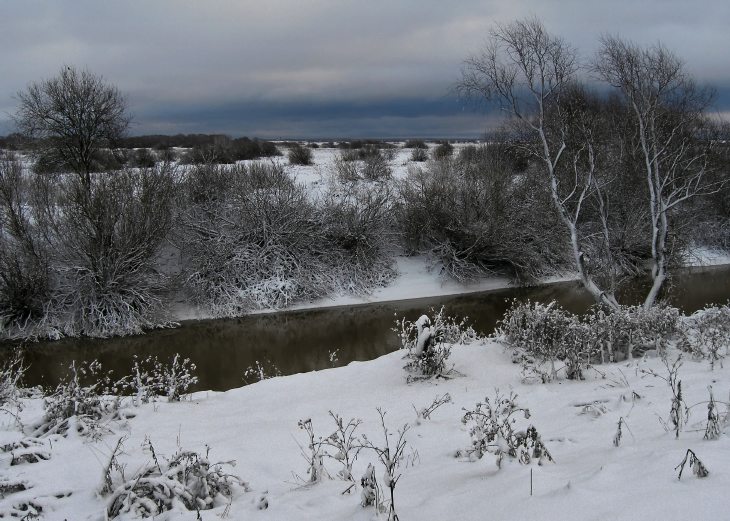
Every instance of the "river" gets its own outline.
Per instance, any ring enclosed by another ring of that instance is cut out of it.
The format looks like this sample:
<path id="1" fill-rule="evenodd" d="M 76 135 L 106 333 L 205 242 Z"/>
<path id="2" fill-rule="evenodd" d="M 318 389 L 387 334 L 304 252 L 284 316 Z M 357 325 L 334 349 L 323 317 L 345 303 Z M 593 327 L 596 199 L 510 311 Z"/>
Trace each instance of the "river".
<path id="1" fill-rule="evenodd" d="M 63 339 L 59 341 L 31 344 L 23 351 L 26 364 L 25 384 L 53 386 L 66 375 L 69 363 L 97 359 L 116 379 L 130 372 L 134 354 L 142 358 L 152 355 L 162 360 L 171 360 L 175 353 L 191 359 L 197 366 L 196 375 L 200 378 L 195 390 L 226 390 L 243 385 L 243 373 L 258 360 L 270 371 L 274 365 L 283 375 L 322 369 L 355 361 L 372 359 L 399 348 L 398 339 L 392 330 L 397 316 L 413 319 L 432 308 L 445 307 L 448 315 L 468 318 L 478 332 L 491 333 L 513 298 L 545 302 L 555 300 L 573 312 L 584 312 L 593 302 L 577 281 L 527 287 L 516 287 L 463 295 L 431 297 L 399 301 L 251 315 L 235 319 L 189 321 L 176 328 L 151 331 L 144 335 L 106 339 Z M 684 269 L 674 277 L 669 296 L 670 303 L 689 313 L 712 303 L 725 303 L 730 297 L 730 266 Z M 637 282 L 622 298 L 623 302 L 638 303 L 645 283 Z M 10 344 L 5 342 L 0 358 L 7 358 Z"/>

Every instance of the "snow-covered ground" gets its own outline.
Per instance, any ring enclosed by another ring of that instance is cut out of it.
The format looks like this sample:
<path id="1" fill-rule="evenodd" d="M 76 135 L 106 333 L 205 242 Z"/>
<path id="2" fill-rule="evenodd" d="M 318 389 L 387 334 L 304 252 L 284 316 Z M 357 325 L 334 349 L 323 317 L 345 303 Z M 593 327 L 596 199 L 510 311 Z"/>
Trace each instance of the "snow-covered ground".
<path id="1" fill-rule="evenodd" d="M 108 498 L 100 495 L 103 471 L 118 439 L 125 435 L 119 461 L 128 480 L 144 465 L 153 463 L 152 455 L 141 448 L 148 437 L 160 462 L 181 448 L 205 453 L 209 447 L 211 461 L 237 460 L 232 472 L 249 482 L 250 491 L 236 490 L 231 504 L 200 512 L 200 519 L 335 520 L 376 520 L 374 508 L 360 506 L 360 478 L 369 463 L 375 464 L 378 481 L 384 473 L 371 450 L 361 452 L 353 468 L 358 484 L 349 494 L 341 493 L 350 485 L 336 478 L 304 486 L 292 474 L 306 475 L 307 465 L 299 449 L 306 446 L 305 433 L 296 427 L 299 419 L 311 419 L 317 436 L 331 435 L 335 427 L 327 411 L 363 420 L 358 432 L 378 444 L 383 439 L 376 407 L 386 410 L 385 421 L 392 433 L 407 423 L 405 457 L 396 491 L 396 509 L 401 520 L 662 520 L 720 520 L 727 515 L 727 487 L 730 482 L 730 437 L 726 432 L 716 441 L 703 440 L 707 414 L 708 386 L 712 385 L 717 400 L 724 401 L 730 389 L 730 367 L 711 370 L 707 362 L 686 361 L 679 371 L 686 404 L 691 405 L 689 422 L 678 439 L 661 424 L 669 419 L 671 392 L 664 380 L 641 374 L 640 369 L 654 369 L 659 375 L 667 372 L 658 358 L 601 366 L 584 381 L 563 381 L 542 385 L 522 384 L 517 367 L 502 345 L 490 341 L 455 347 L 451 359 L 460 375 L 449 380 L 406 382 L 401 351 L 341 368 L 271 379 L 223 393 L 202 392 L 181 403 L 156 403 L 128 409 L 134 417 L 105 425 L 113 432 L 97 442 L 74 436 L 44 440 L 41 450 L 48 459 L 10 467 L 11 453 L 0 454 L 0 484 L 22 480 L 28 489 L 0 498 L 0 514 L 28 500 L 43 508 L 43 520 L 103 520 Z M 530 420 L 519 419 L 517 429 L 535 425 L 555 463 L 522 465 L 507 459 L 499 470 L 491 454 L 472 463 L 454 455 L 470 443 L 469 432 L 461 422 L 464 410 L 493 395 L 495 389 L 517 392 L 519 405 L 530 408 Z M 709 476 L 699 480 L 688 467 L 679 481 L 675 468 L 691 448 L 709 470 Z M 430 419 L 418 422 L 413 407 L 422 408 L 447 391 L 454 401 L 436 410 Z M 23 438 L 10 417 L 4 414 L 0 445 Z M 22 415 L 27 422 L 40 414 L 40 400 L 32 400 Z M 179 510 L 156 519 L 197 519 L 197 513 Z M 620 417 L 625 420 L 620 447 L 612 443 Z M 325 467 L 334 477 L 340 465 L 335 459 L 325 459 Z M 263 495 L 268 500 L 268 510 L 258 510 Z"/>

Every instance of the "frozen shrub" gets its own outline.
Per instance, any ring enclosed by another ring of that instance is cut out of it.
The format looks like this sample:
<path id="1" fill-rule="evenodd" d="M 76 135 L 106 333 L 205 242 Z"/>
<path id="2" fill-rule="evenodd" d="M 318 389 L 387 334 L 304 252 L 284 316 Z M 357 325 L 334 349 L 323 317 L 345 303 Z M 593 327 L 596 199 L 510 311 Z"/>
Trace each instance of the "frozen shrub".
<path id="1" fill-rule="evenodd" d="M 0 151 L 0 338 L 33 337 L 38 333 L 37 323 L 43 321 L 50 298 L 51 288 L 48 251 L 36 219 L 32 214 L 28 193 L 31 187 L 24 177 L 22 165 L 18 159 L 11 154 Z"/>
<path id="2" fill-rule="evenodd" d="M 717 362 L 721 362 L 727 354 L 728 345 L 730 345 L 730 305 L 723 306 L 709 306 L 702 310 L 695 312 L 690 316 L 681 318 L 681 337 L 679 343 L 679 348 L 700 358 L 708 358 L 712 369 Z"/>
<path id="3" fill-rule="evenodd" d="M 170 401 L 179 401 L 199 380 L 193 373 L 197 367 L 187 358 L 183 359 L 176 353 L 170 363 L 166 364 L 151 356 L 140 361 L 135 355 L 132 370 L 132 374 L 123 378 L 115 383 L 115 388 L 122 392 L 126 391 L 130 392 L 136 405 L 149 402 L 158 396 L 164 396 Z"/>
<path id="4" fill-rule="evenodd" d="M 358 183 L 332 183 L 320 203 L 320 213 L 325 238 L 332 246 L 330 255 L 339 257 L 342 268 L 341 278 L 344 291 L 357 294 L 367 294 L 375 288 L 386 285 L 395 275 L 393 267 L 393 245 L 395 233 L 392 224 L 392 195 L 389 185 L 385 183 L 370 184 Z"/>
<path id="5" fill-rule="evenodd" d="M 449 158 L 453 155 L 454 147 L 448 142 L 442 142 L 432 150 L 432 156 L 434 160 L 441 160 Z"/>
<path id="6" fill-rule="evenodd" d="M 452 160 L 429 162 L 424 167 L 410 165 L 406 176 L 397 182 L 398 195 L 397 218 L 407 253 L 427 255 L 443 275 L 462 282 L 497 273 L 504 274 L 523 280 L 535 279 L 568 265 L 568 257 L 560 241 L 556 241 L 554 235 L 544 233 L 554 220 L 543 194 L 532 188 L 528 178 L 514 178 L 501 172 L 488 169 L 481 164 L 467 164 Z"/>
<path id="7" fill-rule="evenodd" d="M 577 318 L 564 310 L 554 301 L 546 305 L 541 303 L 519 303 L 515 300 L 511 309 L 506 313 L 497 330 L 497 334 L 516 350 L 515 360 L 522 362 L 524 373 L 527 378 L 537 377 L 544 382 L 556 379 L 559 372 L 556 362 L 565 362 L 566 375 L 570 378 L 582 378 L 582 366 L 590 362 L 590 351 L 586 352 L 586 348 L 590 349 L 582 336 L 585 332 Z M 544 363 L 548 365 L 547 371 L 543 367 Z"/>
<path id="8" fill-rule="evenodd" d="M 154 154 L 150 149 L 146 148 L 139 148 L 134 151 L 131 162 L 130 166 L 142 168 L 151 168 L 156 165 L 157 159 Z"/>
<path id="9" fill-rule="evenodd" d="M 180 237 L 186 284 L 194 299 L 217 316 L 235 316 L 251 309 L 280 308 L 300 299 L 319 297 L 327 293 L 335 283 L 331 267 L 337 262 L 324 236 L 322 227 L 317 218 L 317 208 L 308 198 L 306 190 L 289 176 L 280 164 L 251 163 L 227 168 L 213 167 L 190 172 L 185 183 L 187 203 L 182 211 Z"/>
<path id="10" fill-rule="evenodd" d="M 39 425 L 35 427 L 33 436 L 72 432 L 93 438 L 97 438 L 105 432 L 102 421 L 106 417 L 111 417 L 116 413 L 119 407 L 119 399 L 109 396 L 110 381 L 108 375 L 102 377 L 101 365 L 97 360 L 86 364 L 77 365 L 74 361 L 69 368 L 69 374 L 66 380 L 59 383 L 54 391 L 44 399 L 44 415 Z"/>
<path id="11" fill-rule="evenodd" d="M 288 155 L 289 163 L 293 165 L 312 165 L 313 156 L 312 152 L 310 148 L 303 147 L 299 144 L 295 144 L 289 149 Z"/>
<path id="12" fill-rule="evenodd" d="M 108 501 L 107 514 L 110 520 L 126 514 L 137 517 L 154 517 L 174 509 L 194 511 L 208 510 L 228 503 L 236 488 L 248 489 L 247 484 L 238 477 L 227 472 L 225 467 L 235 465 L 235 461 L 211 463 L 207 457 L 192 451 L 180 451 L 162 465 L 154 455 L 154 464 L 146 466 L 130 479 L 115 488 Z"/>
<path id="13" fill-rule="evenodd" d="M 426 149 L 422 148 L 414 148 L 411 153 L 410 160 L 414 162 L 424 162 L 428 160 L 428 155 Z"/>
<path id="14" fill-rule="evenodd" d="M 193 373 L 197 367 L 188 358 L 182 359 L 179 354 L 175 354 L 172 360 L 169 364 L 165 364 L 155 361 L 153 377 L 162 393 L 171 402 L 178 401 L 188 392 L 189 388 L 197 383 L 198 379 Z"/>
<path id="15" fill-rule="evenodd" d="M 583 316 L 574 315 L 564 310 L 555 301 L 548 304 L 526 302 L 522 303 L 515 301 L 500 323 L 496 333 L 516 350 L 515 360 L 521 362 L 528 378 L 537 377 L 544 382 L 555 379 L 562 369 L 568 379 L 582 379 L 584 370 L 592 363 L 615 361 L 615 354 L 622 349 L 629 360 L 636 349 L 655 349 L 662 354 L 668 340 L 675 334 L 679 311 L 675 308 L 656 306 L 648 310 L 640 306 L 624 306 L 610 313 L 596 307 Z M 563 362 L 563 368 L 557 368 L 556 362 Z M 549 365 L 548 371 L 543 370 L 544 363 Z"/>
<path id="16" fill-rule="evenodd" d="M 520 407 L 516 402 L 517 396 L 513 393 L 506 397 L 496 390 L 494 399 L 485 398 L 484 402 L 477 403 L 474 409 L 466 411 L 461 422 L 468 426 L 471 439 L 471 445 L 468 449 L 458 451 L 457 456 L 467 456 L 471 459 L 480 459 L 487 453 L 495 455 L 497 466 L 501 468 L 502 461 L 506 457 L 517 460 L 524 465 L 534 461 L 541 465 L 546 461 L 553 461 L 552 457 L 542 441 L 540 436 L 534 426 L 530 425 L 524 430 L 518 430 L 516 426 L 520 415 L 526 420 L 530 418 L 530 410 Z"/>
<path id="17" fill-rule="evenodd" d="M 405 367 L 409 374 L 408 381 L 434 377 L 447 377 L 453 368 L 447 365 L 453 345 L 466 343 L 475 340 L 478 336 L 471 326 L 467 326 L 467 318 L 460 320 L 445 315 L 443 306 L 438 312 L 431 310 L 432 318 L 426 315 L 422 315 L 414 322 L 408 321 L 404 318 L 396 321 L 396 326 L 393 330 L 400 337 L 402 349 L 406 350 L 409 361 Z"/>
<path id="18" fill-rule="evenodd" d="M 363 178 L 370 181 L 377 181 L 386 179 L 391 177 L 391 169 L 387 158 L 381 153 L 366 156 L 363 161 L 362 174 Z"/>

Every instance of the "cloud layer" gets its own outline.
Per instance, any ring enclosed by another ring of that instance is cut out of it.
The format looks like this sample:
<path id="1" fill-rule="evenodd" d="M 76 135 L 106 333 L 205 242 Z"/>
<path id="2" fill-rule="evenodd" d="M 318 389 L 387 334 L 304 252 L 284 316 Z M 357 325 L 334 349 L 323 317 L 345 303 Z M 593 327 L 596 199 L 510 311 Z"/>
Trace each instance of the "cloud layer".
<path id="1" fill-rule="evenodd" d="M 63 64 L 75 64 L 101 74 L 127 94 L 135 120 L 134 133 L 163 132 L 222 132 L 272 137 L 375 136 L 476 136 L 492 121 L 463 109 L 449 92 L 458 77 L 462 60 L 482 46 L 490 25 L 533 14 L 541 18 L 552 32 L 562 35 L 589 57 L 602 33 L 619 34 L 645 44 L 661 41 L 685 59 L 690 71 L 701 80 L 714 84 L 719 90 L 718 110 L 730 109 L 730 68 L 725 54 L 730 43 L 726 23 L 730 18 L 730 3 L 723 1 L 690 2 L 669 0 L 594 2 L 571 0 L 531 0 L 510 3 L 485 0 L 446 2 L 439 0 L 374 0 L 367 2 L 344 0 L 191 1 L 183 0 L 131 0 L 123 2 L 10 0 L 0 3 L 0 19 L 5 21 L 0 37 L 3 54 L 0 81 L 0 121 L 15 110 L 14 94 L 29 82 L 54 75 Z M 0 134 L 12 130 L 8 121 L 0 122 Z"/>

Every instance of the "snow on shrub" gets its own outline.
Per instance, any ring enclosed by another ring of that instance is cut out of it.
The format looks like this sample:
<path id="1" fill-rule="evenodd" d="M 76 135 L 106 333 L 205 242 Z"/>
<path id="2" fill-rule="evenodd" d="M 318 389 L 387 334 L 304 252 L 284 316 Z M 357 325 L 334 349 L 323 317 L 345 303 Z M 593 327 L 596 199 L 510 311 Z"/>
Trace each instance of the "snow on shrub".
<path id="1" fill-rule="evenodd" d="M 647 310 L 639 306 L 623 306 L 618 310 L 608 313 L 596 307 L 583 316 L 573 314 L 563 309 L 554 301 L 547 304 L 515 301 L 507 312 L 497 328 L 496 335 L 515 349 L 515 361 L 522 363 L 524 379 L 529 380 L 537 379 L 543 382 L 555 380 L 562 371 L 568 379 L 583 379 L 585 370 L 593 363 L 615 361 L 616 354 L 622 351 L 626 359 L 631 359 L 636 349 L 653 349 L 660 353 L 664 352 L 668 340 L 676 333 L 679 313 L 676 308 L 655 306 Z"/>
<path id="2" fill-rule="evenodd" d="M 526 420 L 530 418 L 529 409 L 523 408 L 516 403 L 517 395 L 511 392 L 509 396 L 501 395 L 498 388 L 492 401 L 487 396 L 484 402 L 477 403 L 474 409 L 466 410 L 461 422 L 468 426 L 471 439 L 471 446 L 466 449 L 457 451 L 457 456 L 467 456 L 470 460 L 480 459 L 486 454 L 494 454 L 497 465 L 501 469 L 502 462 L 505 457 L 518 460 L 521 464 L 528 464 L 535 460 L 540 466 L 546 461 L 553 461 L 552 456 L 544 445 L 538 432 L 534 426 L 528 425 L 523 431 L 516 428 L 518 419 L 521 415 Z"/>
<path id="3" fill-rule="evenodd" d="M 109 519 L 114 519 L 125 514 L 142 517 L 154 517 L 171 510 L 190 511 L 208 510 L 228 503 L 236 488 L 248 491 L 248 485 L 237 476 L 227 472 L 224 468 L 235 465 L 235 461 L 211 463 L 208 458 L 193 451 L 179 451 L 166 462 L 162 464 L 156 457 L 152 448 L 153 464 L 147 465 L 132 477 L 115 488 L 108 502 L 107 513 Z"/>
<path id="4" fill-rule="evenodd" d="M 728 345 L 730 345 L 730 306 L 725 305 L 721 306 L 709 306 L 692 314 L 688 317 L 682 317 L 681 324 L 682 335 L 678 347 L 698 358 L 706 358 L 710 361 L 711 369 L 718 362 L 722 365 L 722 361 L 727 354 Z"/>
<path id="5" fill-rule="evenodd" d="M 75 361 L 71 363 L 67 379 L 58 384 L 55 390 L 44 399 L 44 415 L 40 423 L 35 428 L 33 436 L 72 432 L 95 439 L 99 438 L 107 431 L 102 420 L 106 417 L 111 417 L 118 411 L 120 403 L 118 398 L 108 395 L 111 384 L 108 375 L 101 377 L 101 364 L 95 360 L 89 363 L 77 365 Z"/>
<path id="6" fill-rule="evenodd" d="M 180 401 L 192 386 L 198 382 L 198 378 L 193 373 L 197 367 L 187 358 L 183 359 L 179 354 L 175 354 L 170 362 L 166 364 L 151 356 L 141 360 L 135 356 L 131 375 L 125 377 L 116 382 L 115 387 L 120 390 L 132 392 L 134 404 L 148 403 L 157 396 L 166 396 L 169 402 Z"/>
<path id="7" fill-rule="evenodd" d="M 407 351 L 406 358 L 410 359 L 404 368 L 411 374 L 407 377 L 409 381 L 434 377 L 448 377 L 453 368 L 447 365 L 453 345 L 466 343 L 477 339 L 478 335 L 471 326 L 467 325 L 467 317 L 461 320 L 445 315 L 443 307 L 437 312 L 431 308 L 432 318 L 427 315 L 422 315 L 414 322 L 408 321 L 404 318 L 396 321 L 396 326 L 392 329 L 400 337 L 402 349 Z"/>

